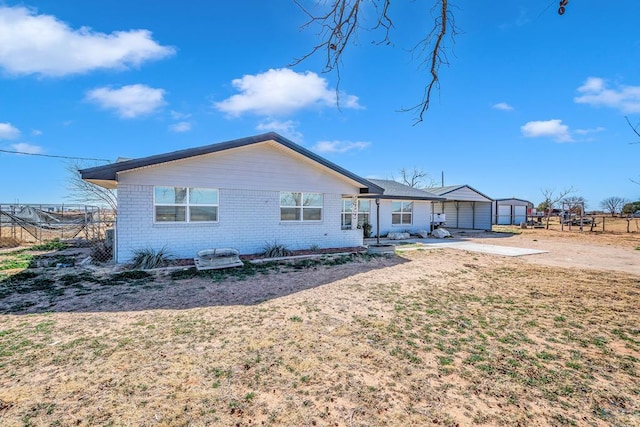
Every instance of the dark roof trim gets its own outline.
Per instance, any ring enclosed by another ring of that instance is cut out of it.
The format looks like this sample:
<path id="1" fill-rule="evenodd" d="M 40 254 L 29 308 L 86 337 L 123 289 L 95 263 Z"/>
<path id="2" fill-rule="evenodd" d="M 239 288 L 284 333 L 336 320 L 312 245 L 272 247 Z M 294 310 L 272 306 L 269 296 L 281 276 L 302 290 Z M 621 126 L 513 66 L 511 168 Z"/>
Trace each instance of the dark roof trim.
<path id="1" fill-rule="evenodd" d="M 361 193 L 382 193 L 383 189 L 369 181 L 339 166 L 274 132 L 267 133 L 194 148 L 187 149 L 141 158 L 80 170 L 81 179 L 101 181 L 117 181 L 117 173 L 125 171 L 174 161 L 246 146 L 272 140 L 362 185 Z"/>

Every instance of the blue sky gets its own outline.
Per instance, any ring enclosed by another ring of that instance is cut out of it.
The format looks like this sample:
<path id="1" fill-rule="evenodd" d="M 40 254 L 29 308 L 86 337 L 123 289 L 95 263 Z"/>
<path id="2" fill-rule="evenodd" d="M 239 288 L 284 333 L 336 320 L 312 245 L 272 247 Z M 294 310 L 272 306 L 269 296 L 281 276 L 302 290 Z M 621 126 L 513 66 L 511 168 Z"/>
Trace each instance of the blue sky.
<path id="1" fill-rule="evenodd" d="M 593 210 L 609 195 L 640 200 L 639 170 L 640 144 L 624 119 L 640 124 L 640 1 L 624 1 L 611 5 L 594 1 L 570 2 L 563 17 L 557 14 L 557 1 L 516 0 L 498 3 L 456 1 L 453 10 L 459 32 L 449 52 L 449 65 L 440 69 L 440 86 L 422 123 L 414 125 L 416 115 L 397 111 L 419 102 L 428 77 L 409 51 L 431 27 L 430 0 L 393 3 L 389 12 L 394 22 L 390 46 L 374 45 L 381 33 L 363 31 L 342 60 L 340 109 L 335 106 L 337 75 L 323 72 L 323 58 L 319 55 L 292 67 L 293 60 L 309 52 L 317 42 L 317 28 L 301 29 L 307 18 L 292 0 L 218 2 L 137 0 L 132 2 L 67 0 L 63 1 L 0 1 L 0 150 L 115 161 L 116 157 L 140 157 L 275 131 L 366 178 L 398 179 L 400 168 L 425 170 L 437 185 L 443 173 L 445 185 L 468 184 L 493 198 L 516 197 L 540 203 L 543 189 L 563 190 L 572 186 Z M 0 203 L 68 203 L 68 159 L 0 152 Z M 106 163 L 95 160 L 80 162 L 87 167 Z"/>

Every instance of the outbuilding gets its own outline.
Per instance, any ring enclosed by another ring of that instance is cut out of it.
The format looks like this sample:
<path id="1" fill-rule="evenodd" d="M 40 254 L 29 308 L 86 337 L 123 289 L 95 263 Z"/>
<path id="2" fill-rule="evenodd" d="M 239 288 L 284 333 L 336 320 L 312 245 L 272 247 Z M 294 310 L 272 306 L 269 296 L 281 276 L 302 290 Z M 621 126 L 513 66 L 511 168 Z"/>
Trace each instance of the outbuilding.
<path id="1" fill-rule="evenodd" d="M 466 185 L 456 185 L 432 188 L 426 189 L 431 193 L 445 198 L 446 200 L 433 203 L 433 209 L 434 215 L 443 214 L 445 215 L 444 227 L 455 229 L 483 230 L 490 231 L 492 226 L 492 205 L 493 199 L 470 186 Z"/>
<path id="2" fill-rule="evenodd" d="M 526 200 L 515 198 L 503 198 L 499 199 L 494 199 L 492 210 L 492 223 L 496 225 L 517 225 L 527 221 L 527 216 L 533 207 L 533 203 Z"/>

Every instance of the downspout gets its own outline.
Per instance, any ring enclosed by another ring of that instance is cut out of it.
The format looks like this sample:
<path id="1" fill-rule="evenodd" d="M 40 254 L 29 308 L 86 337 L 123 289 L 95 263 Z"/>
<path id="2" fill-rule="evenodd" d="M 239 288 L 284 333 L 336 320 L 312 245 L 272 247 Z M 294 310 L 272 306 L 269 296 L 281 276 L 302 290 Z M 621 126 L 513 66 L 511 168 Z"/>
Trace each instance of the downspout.
<path id="1" fill-rule="evenodd" d="M 474 201 L 472 201 L 472 229 L 476 230 L 475 229 L 475 212 L 476 202 Z"/>
<path id="2" fill-rule="evenodd" d="M 376 205 L 376 244 L 380 246 L 380 198 L 376 197 L 375 201 Z"/>

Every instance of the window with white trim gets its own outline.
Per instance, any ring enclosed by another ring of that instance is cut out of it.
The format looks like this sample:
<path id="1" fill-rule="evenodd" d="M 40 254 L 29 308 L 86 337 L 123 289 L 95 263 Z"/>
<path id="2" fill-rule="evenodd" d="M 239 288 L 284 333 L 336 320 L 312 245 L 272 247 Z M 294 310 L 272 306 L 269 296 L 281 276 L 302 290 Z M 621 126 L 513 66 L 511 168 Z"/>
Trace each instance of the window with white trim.
<path id="1" fill-rule="evenodd" d="M 217 189 L 201 188 L 175 187 L 156 186 L 154 189 L 154 216 L 155 222 L 218 222 L 219 195 Z"/>
<path id="2" fill-rule="evenodd" d="M 370 223 L 370 214 L 371 200 L 359 199 L 358 202 L 358 217 L 357 226 L 360 227 L 365 223 Z M 342 217 L 341 223 L 342 229 L 351 229 L 352 217 L 352 199 L 342 199 Z"/>
<path id="3" fill-rule="evenodd" d="M 284 192 L 283 192 L 280 192 L 280 203 L 281 221 L 322 221 L 323 197 L 321 193 Z"/>
<path id="4" fill-rule="evenodd" d="M 412 224 L 413 202 L 405 201 L 392 201 L 392 225 L 408 225 Z"/>

